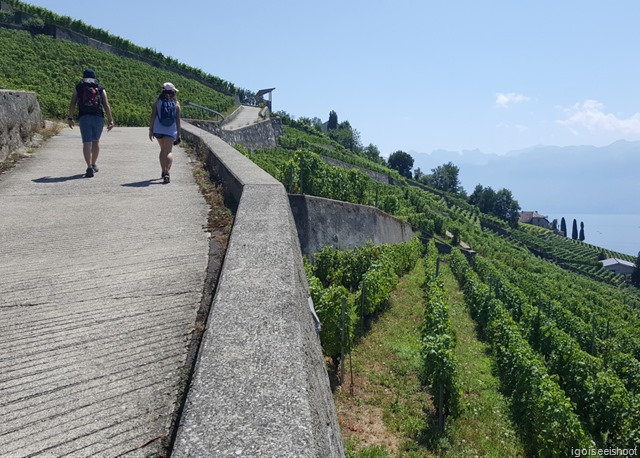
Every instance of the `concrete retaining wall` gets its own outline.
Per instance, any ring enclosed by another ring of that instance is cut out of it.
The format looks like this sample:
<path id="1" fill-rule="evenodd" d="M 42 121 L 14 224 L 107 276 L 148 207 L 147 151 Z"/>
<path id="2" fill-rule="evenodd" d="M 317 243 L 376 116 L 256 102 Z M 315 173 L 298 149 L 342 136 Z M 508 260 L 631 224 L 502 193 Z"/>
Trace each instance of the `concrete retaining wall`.
<path id="1" fill-rule="evenodd" d="M 308 301 L 309 295 L 296 228 L 284 186 L 216 136 L 185 122 L 181 130 L 185 139 L 204 143 L 209 151 L 207 163 L 224 184 L 230 200 L 236 203 L 237 211 L 226 255 L 173 450 L 173 457 L 214 456 L 253 456 L 340 457 L 345 455 L 319 339 Z"/>
<path id="2" fill-rule="evenodd" d="M 344 202 L 310 196 L 290 195 L 289 199 L 293 215 L 296 222 L 302 253 L 309 257 L 315 252 L 327 245 L 332 245 L 338 249 L 345 250 L 361 246 L 368 241 L 378 244 L 385 243 L 400 243 L 410 240 L 414 234 L 410 225 L 389 215 L 374 207 L 352 204 Z"/>
<path id="3" fill-rule="evenodd" d="M 235 130 L 225 130 L 221 128 L 219 122 L 208 121 L 190 120 L 192 124 L 217 136 L 230 145 L 234 146 L 239 144 L 251 151 L 263 148 L 269 148 L 278 146 L 278 138 L 284 133 L 280 118 L 275 118 L 266 120 Z M 227 122 L 232 118 L 227 118 Z"/>
<path id="4" fill-rule="evenodd" d="M 0 162 L 6 160 L 11 153 L 22 147 L 30 144 L 34 135 L 40 128 L 44 127 L 44 123 L 37 98 L 36 93 L 32 92 L 27 92 L 7 90 L 0 90 Z"/>

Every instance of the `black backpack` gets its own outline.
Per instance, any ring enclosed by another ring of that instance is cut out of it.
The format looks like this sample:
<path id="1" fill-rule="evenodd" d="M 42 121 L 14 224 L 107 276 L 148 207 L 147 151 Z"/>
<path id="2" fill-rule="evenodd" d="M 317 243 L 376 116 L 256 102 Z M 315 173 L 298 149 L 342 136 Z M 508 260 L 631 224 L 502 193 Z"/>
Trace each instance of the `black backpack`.
<path id="1" fill-rule="evenodd" d="M 101 115 L 102 113 L 102 95 L 103 87 L 94 82 L 86 82 L 86 81 L 79 84 L 78 89 L 78 105 L 80 114 Z"/>

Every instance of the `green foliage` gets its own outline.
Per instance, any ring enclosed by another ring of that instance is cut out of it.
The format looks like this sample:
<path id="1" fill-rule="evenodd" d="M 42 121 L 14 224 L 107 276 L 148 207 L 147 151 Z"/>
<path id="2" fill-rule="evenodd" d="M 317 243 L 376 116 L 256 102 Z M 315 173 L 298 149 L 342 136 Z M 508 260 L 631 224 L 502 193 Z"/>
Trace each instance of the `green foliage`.
<path id="1" fill-rule="evenodd" d="M 448 303 L 443 284 L 436 275 L 437 250 L 434 241 L 430 240 L 425 261 L 427 280 L 424 286 L 425 298 L 425 312 L 422 336 L 422 355 L 423 363 L 422 382 L 430 388 L 438 413 L 444 415 L 458 415 L 460 406 L 461 390 L 458 373 L 458 367 L 454 351 L 456 341 L 454 333 L 449 320 Z M 442 405 L 443 412 L 439 411 Z"/>
<path id="2" fill-rule="evenodd" d="M 634 286 L 639 287 L 640 287 L 640 254 L 639 252 L 637 257 L 636 257 L 634 269 L 631 276 L 631 282 Z"/>
<path id="3" fill-rule="evenodd" d="M 432 174 L 424 177 L 422 181 L 426 184 L 434 187 L 442 191 L 454 194 L 458 194 L 464 191 L 459 180 L 459 168 L 450 162 L 439 166 L 431 170 Z"/>
<path id="4" fill-rule="evenodd" d="M 396 181 L 402 183 L 403 179 L 398 172 L 387 167 L 383 159 L 373 160 L 366 152 L 356 153 L 348 149 L 325 134 L 320 132 L 311 125 L 297 121 L 291 120 L 290 117 L 279 112 L 277 115 L 281 117 L 283 121 L 285 134 L 279 139 L 280 145 L 284 148 L 310 150 L 317 154 L 342 161 L 355 166 L 374 171 L 383 175 L 386 175 Z"/>
<path id="5" fill-rule="evenodd" d="M 359 248 L 343 251 L 328 246 L 313 254 L 314 266 L 307 264 L 307 275 L 316 312 L 322 324 L 321 333 L 321 341 L 325 354 L 335 359 L 340 355 L 342 342 L 342 299 L 345 299 L 347 314 L 345 322 L 345 331 L 350 337 L 350 343 L 354 341 L 356 330 L 362 327 L 363 321 L 383 310 L 391 292 L 395 289 L 399 277 L 414 266 L 421 253 L 421 244 L 416 237 L 408 242 L 397 244 L 374 245 L 369 243 Z M 355 290 L 355 294 L 348 293 Z"/>
<path id="6" fill-rule="evenodd" d="M 639 431 L 636 425 L 640 424 L 640 417 L 638 413 L 638 401 L 634 395 L 627 390 L 622 380 L 608 368 L 602 360 L 587 353 L 571 335 L 559 327 L 566 323 L 556 321 L 539 307 L 534 307 L 517 286 L 511 283 L 501 268 L 496 268 L 495 264 L 483 258 L 477 258 L 474 267 L 484 282 L 491 282 L 493 294 L 518 323 L 520 331 L 532 348 L 545 357 L 546 367 L 550 374 L 558 377 L 559 384 L 574 403 L 578 414 L 586 430 L 603 446 L 617 446 L 624 447 L 632 444 Z M 585 329 L 579 338 L 586 347 L 584 336 Z M 609 346 L 614 342 L 608 341 L 606 351 L 611 352 Z M 639 381 L 626 378 L 635 385 Z M 518 280 L 518 273 L 510 275 Z"/>
<path id="7" fill-rule="evenodd" d="M 242 95 L 246 90 L 238 89 L 232 84 L 220 78 L 206 73 L 201 70 L 179 62 L 173 58 L 165 56 L 161 53 L 149 48 L 142 48 L 125 39 L 110 34 L 106 31 L 95 28 L 83 22 L 67 16 L 60 16 L 47 9 L 17 0 L 4 0 L 11 5 L 15 11 L 23 12 L 33 16 L 25 25 L 32 31 L 41 31 L 47 23 L 68 29 L 87 36 L 98 41 L 111 45 L 123 51 L 155 61 L 154 67 L 166 66 L 169 72 L 184 74 L 187 78 L 197 80 L 215 90 L 229 96 L 235 93 Z"/>
<path id="8" fill-rule="evenodd" d="M 570 401 L 556 381 L 547 372 L 545 366 L 522 336 L 518 327 L 513 321 L 501 302 L 496 299 L 491 299 L 489 287 L 481 282 L 477 275 L 470 267 L 465 257 L 459 251 L 453 251 L 451 257 L 451 267 L 462 287 L 471 313 L 492 346 L 500 377 L 506 392 L 511 397 L 514 416 L 522 433 L 525 444 L 531 451 L 540 456 L 564 456 L 570 448 L 590 447 L 591 439 L 584 431 Z"/>
<path id="9" fill-rule="evenodd" d="M 502 189 L 496 192 L 490 187 L 485 188 L 481 185 L 477 185 L 473 192 L 469 197 L 469 203 L 478 207 L 481 212 L 493 215 L 506 221 L 512 226 L 516 225 L 519 217 L 519 213 L 521 209 L 517 201 L 513 197 L 512 192 L 506 189 Z"/>
<path id="10" fill-rule="evenodd" d="M 180 90 L 180 96 L 223 113 L 233 105 L 233 99 L 188 78 L 135 60 L 120 57 L 78 44 L 41 35 L 31 36 L 28 32 L 0 29 L 0 87 L 37 92 L 40 105 L 44 116 L 51 119 L 67 119 L 71 95 L 85 68 L 94 68 L 101 84 L 105 86 L 114 115 L 115 122 L 119 125 L 140 126 L 148 125 L 152 105 L 158 94 L 162 83 L 171 80 Z M 183 105 L 183 118 L 195 113 L 192 108 Z"/>
<path id="11" fill-rule="evenodd" d="M 411 178 L 412 176 L 411 172 L 414 162 L 413 158 L 407 153 L 399 150 L 391 154 L 388 159 L 387 162 L 390 168 L 398 171 L 400 175 L 407 178 Z"/>

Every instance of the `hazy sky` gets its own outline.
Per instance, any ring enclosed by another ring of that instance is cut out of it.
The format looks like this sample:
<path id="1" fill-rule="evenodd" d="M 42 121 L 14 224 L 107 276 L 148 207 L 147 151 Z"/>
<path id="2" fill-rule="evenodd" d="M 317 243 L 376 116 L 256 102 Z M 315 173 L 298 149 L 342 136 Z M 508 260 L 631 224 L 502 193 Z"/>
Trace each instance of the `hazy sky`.
<path id="1" fill-rule="evenodd" d="M 302 0 L 185 0 L 181 1 L 111 0 L 99 3 L 76 0 L 34 0 L 29 3 L 69 16 L 232 82 L 237 86 L 253 90 L 274 87 L 273 108 L 293 115 L 327 119 L 331 109 L 360 132 L 363 144 L 375 143 L 385 156 L 396 150 L 425 153 L 438 149 L 457 150 L 476 149 L 499 154 L 536 145 L 605 145 L 620 139 L 640 141 L 640 3 L 636 0 L 491 0 L 306 1 Z"/>

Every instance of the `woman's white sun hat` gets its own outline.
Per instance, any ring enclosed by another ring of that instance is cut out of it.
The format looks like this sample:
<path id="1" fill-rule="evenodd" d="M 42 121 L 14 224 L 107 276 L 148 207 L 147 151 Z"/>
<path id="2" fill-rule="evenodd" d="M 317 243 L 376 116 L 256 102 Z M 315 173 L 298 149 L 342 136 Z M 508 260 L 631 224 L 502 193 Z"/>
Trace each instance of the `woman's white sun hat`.
<path id="1" fill-rule="evenodd" d="M 173 83 L 169 82 L 165 82 L 163 85 L 163 90 L 170 91 L 179 92 L 177 88 L 175 87 Z"/>

